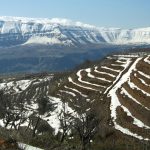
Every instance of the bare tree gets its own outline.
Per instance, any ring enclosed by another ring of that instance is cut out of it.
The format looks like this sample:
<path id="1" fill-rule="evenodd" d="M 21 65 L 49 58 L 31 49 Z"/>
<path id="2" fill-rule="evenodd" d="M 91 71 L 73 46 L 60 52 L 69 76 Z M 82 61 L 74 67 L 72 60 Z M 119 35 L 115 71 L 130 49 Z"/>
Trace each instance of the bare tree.
<path id="1" fill-rule="evenodd" d="M 69 131 L 70 130 L 71 130 L 72 123 L 72 119 L 71 114 L 68 110 L 67 107 L 67 102 L 66 104 L 65 100 L 63 100 L 61 114 L 60 112 L 59 118 L 61 126 L 62 132 L 62 134 L 60 140 L 61 144 L 63 142 L 66 136 Z"/>
<path id="2" fill-rule="evenodd" d="M 79 117 L 74 118 L 74 127 L 78 134 L 80 139 L 82 148 L 80 149 L 85 150 L 90 148 L 90 143 L 94 137 L 97 131 L 98 131 L 99 119 L 95 114 L 94 112 L 90 111 L 88 112 L 87 112 L 83 114 L 79 115 Z"/>
<path id="3" fill-rule="evenodd" d="M 100 115 L 98 115 L 95 105 L 90 103 L 89 101 L 87 102 L 85 98 L 81 97 L 79 97 L 77 101 L 78 106 L 80 106 L 78 110 L 78 115 L 74 116 L 73 117 L 73 125 L 76 132 L 79 137 L 81 144 L 81 149 L 84 150 L 90 149 L 91 145 L 91 143 L 99 128 L 100 121 Z"/>
<path id="4" fill-rule="evenodd" d="M 40 122 L 41 118 L 38 116 L 36 119 L 35 125 L 34 125 L 32 133 L 32 137 L 35 137 L 36 133 L 36 131 Z"/>

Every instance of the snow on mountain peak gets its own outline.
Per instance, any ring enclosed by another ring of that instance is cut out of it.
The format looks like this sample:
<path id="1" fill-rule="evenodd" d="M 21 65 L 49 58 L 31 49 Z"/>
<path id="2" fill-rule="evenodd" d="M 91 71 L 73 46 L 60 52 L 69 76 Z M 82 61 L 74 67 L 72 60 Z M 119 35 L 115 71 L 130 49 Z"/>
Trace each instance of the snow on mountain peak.
<path id="1" fill-rule="evenodd" d="M 117 44 L 121 45 L 128 44 L 150 44 L 150 27 L 146 28 L 132 29 L 108 28 L 102 27 L 104 28 L 97 27 L 92 25 L 86 24 L 79 22 L 75 22 L 71 20 L 67 19 L 54 18 L 50 19 L 46 18 L 36 18 L 16 17 L 10 17 L 4 16 L 0 17 L 0 33 L 1 37 L 0 42 L 0 46 L 7 41 L 7 39 L 14 41 L 9 43 L 25 44 L 24 43 L 28 44 L 33 42 L 33 44 L 37 43 L 44 44 L 49 43 L 50 45 L 55 44 L 61 44 L 70 46 L 71 45 L 91 44 L 99 44 L 103 43 L 108 44 Z M 7 37 L 4 35 L 5 33 Z"/>
<path id="2" fill-rule="evenodd" d="M 70 40 L 62 41 L 57 38 L 54 37 L 50 38 L 46 36 L 43 37 L 35 36 L 33 37 L 32 37 L 25 43 L 24 44 L 24 45 L 33 44 L 39 44 L 46 45 L 44 44 L 51 45 L 57 44 L 62 45 L 69 46 L 73 45 L 72 41 Z"/>
<path id="3" fill-rule="evenodd" d="M 25 23 L 29 23 L 33 22 L 31 23 L 47 24 L 56 24 L 64 26 L 75 26 L 84 27 L 93 28 L 96 27 L 88 24 L 86 24 L 79 22 L 75 22 L 69 19 L 61 18 L 51 18 L 53 19 L 45 18 L 35 18 L 19 17 L 4 16 L 0 16 L 0 21 L 9 22 L 16 22 Z"/>

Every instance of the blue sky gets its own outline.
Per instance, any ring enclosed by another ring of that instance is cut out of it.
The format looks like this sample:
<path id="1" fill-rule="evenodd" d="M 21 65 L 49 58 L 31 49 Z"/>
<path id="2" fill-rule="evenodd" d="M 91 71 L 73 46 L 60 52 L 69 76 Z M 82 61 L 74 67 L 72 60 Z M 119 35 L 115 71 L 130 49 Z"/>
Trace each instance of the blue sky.
<path id="1" fill-rule="evenodd" d="M 113 27 L 130 28 L 141 27 L 145 27 L 150 26 L 150 0 L 0 0 L 0 16 L 12 16 L 35 17 L 40 17 L 52 18 L 56 17 L 61 18 L 67 18 L 76 21 L 80 21 L 86 23 L 92 24 L 98 26 Z"/>

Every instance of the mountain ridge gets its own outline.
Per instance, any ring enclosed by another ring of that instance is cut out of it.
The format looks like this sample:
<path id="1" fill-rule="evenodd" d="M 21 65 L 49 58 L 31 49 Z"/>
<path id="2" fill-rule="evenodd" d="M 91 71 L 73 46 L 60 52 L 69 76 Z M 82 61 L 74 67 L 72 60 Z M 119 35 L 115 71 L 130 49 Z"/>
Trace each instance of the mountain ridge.
<path id="1" fill-rule="evenodd" d="M 97 27 L 92 25 L 86 24 L 79 22 L 74 22 L 68 19 L 64 19 L 54 18 L 50 19 L 46 18 L 37 18 L 15 17 L 9 17 L 3 16 L 5 17 L 0 17 L 0 46 L 3 47 L 11 46 L 21 44 L 41 44 L 56 45 L 60 45 L 78 47 L 81 45 L 92 44 L 101 44 L 106 43 L 104 44 L 121 45 L 128 45 L 132 44 L 133 45 L 150 44 L 150 27 L 145 28 L 129 29 L 113 28 Z"/>

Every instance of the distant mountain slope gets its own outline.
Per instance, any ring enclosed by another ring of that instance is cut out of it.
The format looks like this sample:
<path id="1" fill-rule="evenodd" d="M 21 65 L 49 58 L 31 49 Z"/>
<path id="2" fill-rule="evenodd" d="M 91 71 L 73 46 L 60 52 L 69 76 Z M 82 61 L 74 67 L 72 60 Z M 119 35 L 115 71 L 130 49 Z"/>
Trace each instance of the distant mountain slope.
<path id="1" fill-rule="evenodd" d="M 119 45 L 130 44 L 150 44 L 150 28 L 132 29 L 109 28 L 103 28 L 97 27 L 79 22 L 74 22 L 70 20 L 64 19 L 53 18 L 53 19 L 43 19 L 16 17 L 0 17 L 0 46 L 3 47 L 18 45 L 23 44 L 36 44 L 61 45 L 69 47 L 77 47 L 82 45 L 91 44 L 115 44 Z"/>

